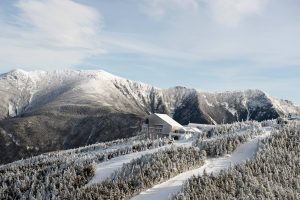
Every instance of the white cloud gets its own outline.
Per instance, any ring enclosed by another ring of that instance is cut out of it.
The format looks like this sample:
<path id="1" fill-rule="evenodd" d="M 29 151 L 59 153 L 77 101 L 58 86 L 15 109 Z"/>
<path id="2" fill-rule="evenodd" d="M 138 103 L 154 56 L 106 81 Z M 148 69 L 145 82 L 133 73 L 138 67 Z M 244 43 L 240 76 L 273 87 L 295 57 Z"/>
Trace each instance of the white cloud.
<path id="1" fill-rule="evenodd" d="M 243 59 L 263 66 L 286 65 L 297 65 L 300 59 L 299 54 L 298 36 L 300 31 L 297 17 L 290 17 L 290 3 L 280 17 L 278 13 L 282 10 L 283 1 L 278 0 L 262 12 L 268 0 L 142 0 L 136 6 L 142 6 L 143 10 L 153 17 L 161 19 L 162 23 L 137 17 L 133 15 L 123 20 L 124 12 L 128 13 L 132 10 L 126 10 L 119 15 L 115 3 L 111 9 L 117 12 L 106 12 L 106 16 L 111 23 L 108 30 L 101 31 L 102 21 L 101 15 L 94 9 L 85 5 L 69 0 L 21 0 L 16 6 L 15 18 L 10 18 L 10 23 L 4 20 L 5 12 L 0 13 L 0 70 L 17 67 L 31 69 L 53 67 L 57 68 L 77 65 L 89 62 L 90 56 L 106 53 L 115 54 L 144 55 L 172 60 L 180 60 L 187 62 Z M 261 14 L 260 18 L 248 21 L 241 26 L 236 27 L 240 23 L 249 15 Z M 133 21 L 138 22 L 142 19 L 146 26 L 133 26 Z M 122 26 L 116 26 L 113 20 L 122 21 Z M 234 26 L 233 29 L 222 26 Z M 219 23 L 212 23 L 212 18 Z M 195 12 L 189 16 L 190 11 Z"/>
<path id="2" fill-rule="evenodd" d="M 152 18 L 159 19 L 166 15 L 168 11 L 173 10 L 178 11 L 182 10 L 186 11 L 193 12 L 197 11 L 198 7 L 198 3 L 197 0 L 143 0 L 141 4 L 141 8 L 142 12 Z"/>
<path id="3" fill-rule="evenodd" d="M 259 14 L 263 9 L 269 0 L 143 0 L 141 6 L 142 11 L 148 16 L 156 19 L 160 19 L 164 16 L 173 11 L 177 12 L 176 15 L 180 11 L 187 13 L 193 12 L 191 13 L 203 12 L 203 10 L 199 9 L 201 6 L 207 8 L 214 21 L 227 26 L 234 27 L 238 26 L 239 24 L 246 16 Z"/>
<path id="4" fill-rule="evenodd" d="M 175 59 L 181 59 L 197 61 L 206 60 L 242 60 L 247 62 L 251 62 L 259 68 L 264 67 L 274 68 L 274 66 L 282 67 L 287 66 L 299 66 L 300 57 L 299 54 L 299 45 L 294 45 L 299 43 L 299 36 L 300 31 L 298 18 L 297 9 L 295 5 L 278 0 L 271 1 L 267 0 L 193 0 L 198 6 L 192 6 L 198 12 L 192 16 L 190 15 L 179 16 L 179 12 L 189 13 L 191 11 L 183 6 L 179 6 L 178 2 L 174 0 L 152 1 L 159 11 L 161 8 L 163 14 L 160 19 L 164 27 L 162 31 L 158 30 L 154 40 L 149 43 L 153 46 L 161 47 L 159 52 L 156 48 L 149 48 L 146 53 L 152 53 L 157 56 L 173 57 Z M 134 42 L 130 42 L 130 44 L 142 45 L 146 47 L 150 46 L 145 39 L 143 43 Z M 171 20 L 162 18 L 165 16 L 173 15 Z M 155 10 L 154 7 L 148 6 L 148 11 Z M 180 11 L 171 10 L 175 5 Z M 144 0 L 143 3 L 147 2 L 151 5 L 151 1 Z M 170 4 L 169 6 L 164 3 L 168 1 Z M 183 5 L 185 3 L 180 1 Z"/>
<path id="5" fill-rule="evenodd" d="M 62 65 L 67 66 L 81 63 L 85 59 L 92 55 L 98 54 L 103 52 L 99 45 L 98 38 L 102 23 L 101 15 L 92 8 L 69 0 L 23 0 L 16 3 L 17 13 L 13 18 L 13 23 L 9 23 L 5 21 L 0 22 L 1 26 L 4 30 L 0 35 L 0 40 L 1 44 L 0 49 L 0 68 L 8 67 L 37 68 L 53 67 L 56 68 Z"/>
<path id="6" fill-rule="evenodd" d="M 258 14 L 259 14 L 266 5 L 268 0 L 207 0 L 207 4 L 208 4 L 212 12 L 214 19 L 218 22 L 224 25 L 235 27 L 240 23 L 242 19 L 249 15 Z"/>

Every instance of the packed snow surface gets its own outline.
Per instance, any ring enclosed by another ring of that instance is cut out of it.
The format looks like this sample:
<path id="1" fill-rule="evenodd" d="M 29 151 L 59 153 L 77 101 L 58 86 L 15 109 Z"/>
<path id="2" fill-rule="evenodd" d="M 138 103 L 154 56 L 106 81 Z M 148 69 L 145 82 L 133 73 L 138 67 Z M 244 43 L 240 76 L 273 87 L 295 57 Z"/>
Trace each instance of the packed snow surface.
<path id="1" fill-rule="evenodd" d="M 101 163 L 96 166 L 96 171 L 94 176 L 91 180 L 87 185 L 87 186 L 93 184 L 98 183 L 104 180 L 110 176 L 113 172 L 121 168 L 122 168 L 123 164 L 124 164 L 128 163 L 134 159 L 140 158 L 142 156 L 146 154 L 151 154 L 169 147 L 172 145 L 167 145 L 157 148 L 133 153 L 122 156 L 117 157 Z M 174 144 L 178 146 L 191 146 L 192 142 L 191 140 L 179 140 L 181 141 L 176 141 Z"/>
<path id="2" fill-rule="evenodd" d="M 147 190 L 132 198 L 131 200 L 151 200 L 156 199 L 165 200 L 169 199 L 175 193 L 180 191 L 184 182 L 188 179 L 194 175 L 202 175 L 205 169 L 207 173 L 218 174 L 221 170 L 228 169 L 232 165 L 238 164 L 244 162 L 245 160 L 253 158 L 258 149 L 258 145 L 259 141 L 263 139 L 269 135 L 271 131 L 270 127 L 265 128 L 265 133 L 253 139 L 246 143 L 242 144 L 230 155 L 224 156 L 225 157 L 207 159 L 205 164 L 199 168 L 184 172 L 162 183 L 157 185 L 152 188 Z"/>
<path id="3" fill-rule="evenodd" d="M 89 185 L 96 183 L 98 183 L 104 180 L 110 176 L 114 171 L 122 167 L 122 165 L 128 163 L 132 160 L 140 157 L 146 154 L 152 153 L 156 152 L 161 149 L 164 149 L 168 146 L 165 146 L 161 147 L 145 151 L 137 152 L 129 154 L 122 156 L 117 157 L 101 163 L 96 166 L 96 171 L 95 175 L 92 179 L 88 184 Z"/>

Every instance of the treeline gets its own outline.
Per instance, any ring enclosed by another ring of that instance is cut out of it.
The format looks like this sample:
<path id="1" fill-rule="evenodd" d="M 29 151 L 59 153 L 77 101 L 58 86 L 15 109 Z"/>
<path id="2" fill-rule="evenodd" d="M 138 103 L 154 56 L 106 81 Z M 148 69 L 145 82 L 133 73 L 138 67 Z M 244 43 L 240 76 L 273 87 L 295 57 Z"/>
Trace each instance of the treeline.
<path id="1" fill-rule="evenodd" d="M 271 137 L 265 140 L 263 147 L 258 153 L 255 159 L 234 167 L 226 171 L 223 171 L 217 176 L 210 175 L 205 173 L 203 176 L 195 176 L 191 178 L 185 183 L 182 191 L 174 196 L 173 199 L 177 200 L 200 199 L 264 199 L 289 199 L 293 200 L 300 199 L 300 126 L 294 123 L 293 123 L 274 131 Z"/>
<path id="2" fill-rule="evenodd" d="M 49 153 L 23 160 L 18 161 L 7 165 L 0 166 L 0 199 L 61 199 L 65 198 L 69 199 L 73 199 L 72 195 L 86 184 L 94 175 L 94 170 L 93 165 L 118 156 L 128 154 L 137 151 L 141 151 L 166 145 L 169 141 L 163 139 L 151 140 L 146 140 L 129 142 L 128 140 L 122 141 L 103 143 L 93 145 L 77 149 Z"/>
<path id="3" fill-rule="evenodd" d="M 141 192 L 178 174 L 193 168 L 202 166 L 204 164 L 205 152 L 193 147 L 186 148 L 182 147 L 173 147 L 162 150 L 155 153 L 142 156 L 141 158 L 135 159 L 129 163 L 124 165 L 121 169 L 115 172 L 111 177 L 100 183 L 85 188 L 77 192 L 76 199 L 128 199 Z"/>

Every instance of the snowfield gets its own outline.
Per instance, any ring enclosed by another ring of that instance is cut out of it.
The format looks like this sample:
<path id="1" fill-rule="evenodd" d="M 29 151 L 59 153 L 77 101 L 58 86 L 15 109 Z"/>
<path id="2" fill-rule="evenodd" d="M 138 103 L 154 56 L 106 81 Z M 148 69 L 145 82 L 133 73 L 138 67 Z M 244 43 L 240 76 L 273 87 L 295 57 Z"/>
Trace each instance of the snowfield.
<path id="1" fill-rule="evenodd" d="M 207 159 L 205 164 L 199 168 L 182 173 L 164 182 L 157 185 L 152 188 L 147 190 L 132 198 L 131 200 L 151 200 L 156 199 L 165 200 L 169 199 L 175 193 L 180 191 L 184 182 L 188 179 L 194 175 L 202 175 L 205 170 L 208 173 L 218 174 L 221 170 L 228 169 L 230 166 L 241 163 L 245 161 L 254 157 L 258 149 L 259 140 L 260 141 L 270 135 L 272 127 L 268 127 L 263 129 L 265 129 L 265 133 L 261 135 L 256 137 L 248 142 L 240 145 L 231 155 L 227 155 L 223 157 Z"/>

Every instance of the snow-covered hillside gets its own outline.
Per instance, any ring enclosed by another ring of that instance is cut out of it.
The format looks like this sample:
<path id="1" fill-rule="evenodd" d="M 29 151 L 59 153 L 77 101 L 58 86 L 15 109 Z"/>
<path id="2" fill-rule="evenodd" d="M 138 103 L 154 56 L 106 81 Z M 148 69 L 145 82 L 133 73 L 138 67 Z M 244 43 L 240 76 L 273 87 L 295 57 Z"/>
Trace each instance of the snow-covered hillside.
<path id="1" fill-rule="evenodd" d="M 173 145 L 169 139 L 143 140 L 141 136 L 104 143 L 96 144 L 71 150 L 59 151 L 49 153 L 0 166 L 0 199 L 26 199 L 30 198 L 39 199 L 152 199 L 187 199 L 192 192 L 194 197 L 201 196 L 204 200 L 206 196 L 214 196 L 216 200 L 221 195 L 215 194 L 221 192 L 228 197 L 243 197 L 259 198 L 262 194 L 270 199 L 279 195 L 286 197 L 281 199 L 291 199 L 300 195 L 297 185 L 299 177 L 299 169 L 297 163 L 299 163 L 299 122 L 291 121 L 287 124 L 278 125 L 275 120 L 260 123 L 254 121 L 240 122 L 214 126 L 212 130 L 208 130 L 185 141 L 176 141 Z M 171 196 L 177 192 L 182 192 L 177 194 L 177 198 Z M 242 195 L 238 191 L 242 188 L 244 192 Z M 241 175 L 232 175 L 233 171 Z M 212 188 L 207 184 L 215 184 Z M 268 187 L 269 191 L 265 191 L 264 187 Z M 283 193 L 278 193 L 281 187 Z M 251 196 L 246 192 L 251 190 Z M 209 175 L 212 171 L 213 176 Z M 272 185 L 275 180 L 276 184 Z M 205 190 L 201 190 L 204 186 Z"/>
<path id="2" fill-rule="evenodd" d="M 60 106 L 65 105 L 79 104 L 84 105 L 97 105 L 123 111 L 134 109 L 145 112 L 163 111 L 173 115 L 178 108 L 182 106 L 183 102 L 196 95 L 200 110 L 206 111 L 206 114 L 216 121 L 211 111 L 215 108 L 222 109 L 234 119 L 239 120 L 242 118 L 239 114 L 241 109 L 247 109 L 247 118 L 253 117 L 255 108 L 262 108 L 269 107 L 273 108 L 281 114 L 285 114 L 294 112 L 298 109 L 290 102 L 281 100 L 274 98 L 259 90 L 250 90 L 234 92 L 213 93 L 205 92 L 197 92 L 196 90 L 182 87 L 176 87 L 168 89 L 161 89 L 145 84 L 128 80 L 111 74 L 101 70 L 87 70 L 83 71 L 69 70 L 41 71 L 34 71 L 28 72 L 19 69 L 0 75 L 0 94 L 1 92 L 0 107 L 1 111 L 0 118 L 14 117 L 26 112 L 37 109 L 49 104 L 54 105 L 56 104 Z"/>
<path id="3" fill-rule="evenodd" d="M 185 181 L 186 181 L 193 176 L 203 175 L 204 171 L 209 174 L 217 175 L 221 170 L 225 170 L 233 166 L 241 163 L 253 158 L 257 152 L 259 142 L 271 134 L 271 127 L 266 127 L 264 133 L 239 146 L 231 155 L 227 155 L 222 157 L 215 158 L 211 158 L 207 159 L 205 164 L 199 168 L 193 169 L 182 173 L 162 183 L 158 184 L 134 197 L 130 200 L 149 200 L 153 199 L 168 200 L 173 195 L 178 192 L 180 192 L 183 185 Z"/>
<path id="4" fill-rule="evenodd" d="M 98 142 L 133 136 L 140 130 L 140 125 L 147 114 L 156 112 L 170 114 L 177 121 L 182 124 L 195 123 L 213 124 L 218 123 L 228 123 L 250 119 L 261 121 L 262 120 L 276 118 L 282 115 L 286 115 L 290 112 L 300 112 L 298 107 L 294 106 L 291 102 L 276 99 L 259 90 L 252 90 L 218 93 L 200 92 L 194 89 L 182 87 L 177 87 L 166 89 L 162 89 L 142 83 L 125 79 L 100 70 L 90 71 L 63 70 L 47 71 L 35 71 L 27 72 L 23 70 L 14 70 L 5 74 L 0 75 L 0 150 L 1 162 L 9 162 L 13 158 L 17 159 L 49 151 L 77 147 Z"/>
<path id="5" fill-rule="evenodd" d="M 0 102 L 1 101 L 2 118 L 8 117 L 7 114 L 12 117 L 44 106 L 49 104 L 62 106 L 68 104 L 86 104 L 88 105 L 99 104 L 103 106 L 112 107 L 112 103 L 116 109 L 123 107 L 128 99 L 124 98 L 120 91 L 116 89 L 116 85 L 126 85 L 129 89 L 132 84 L 130 81 L 117 77 L 104 71 L 86 71 L 64 70 L 58 70 L 50 72 L 42 71 L 37 71 L 27 72 L 19 69 L 7 73 L 0 76 L 1 97 Z M 123 97 L 121 105 L 115 101 L 118 97 Z M 141 84 L 136 83 L 137 89 Z M 147 88 L 146 84 L 145 87 L 139 87 L 142 88 Z"/>

